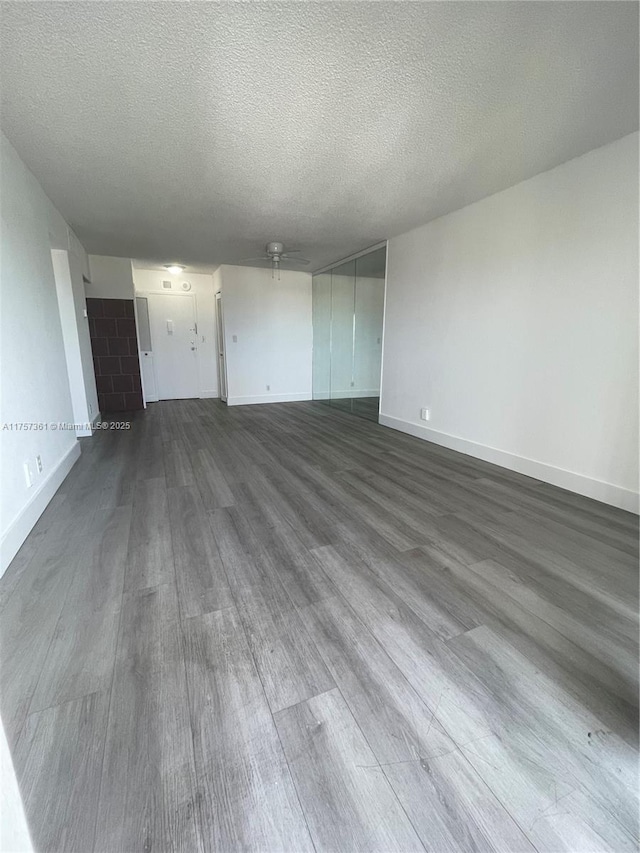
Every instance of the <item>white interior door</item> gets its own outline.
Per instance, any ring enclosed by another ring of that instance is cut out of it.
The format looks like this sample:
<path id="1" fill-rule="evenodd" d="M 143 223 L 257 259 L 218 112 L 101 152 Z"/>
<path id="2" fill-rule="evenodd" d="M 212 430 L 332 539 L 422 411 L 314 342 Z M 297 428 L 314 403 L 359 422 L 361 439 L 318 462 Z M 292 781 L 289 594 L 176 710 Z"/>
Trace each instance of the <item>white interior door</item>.
<path id="1" fill-rule="evenodd" d="M 218 376 L 221 401 L 227 402 L 227 381 L 226 360 L 224 336 L 224 329 L 222 301 L 222 293 L 216 293 L 216 317 L 217 331 L 218 353 Z"/>
<path id="2" fill-rule="evenodd" d="M 193 295 L 189 294 L 159 294 L 147 294 L 151 340 L 153 348 L 153 364 L 156 382 L 157 393 L 159 400 L 194 398 L 199 396 L 198 366 L 197 359 L 197 331 L 195 305 Z"/>

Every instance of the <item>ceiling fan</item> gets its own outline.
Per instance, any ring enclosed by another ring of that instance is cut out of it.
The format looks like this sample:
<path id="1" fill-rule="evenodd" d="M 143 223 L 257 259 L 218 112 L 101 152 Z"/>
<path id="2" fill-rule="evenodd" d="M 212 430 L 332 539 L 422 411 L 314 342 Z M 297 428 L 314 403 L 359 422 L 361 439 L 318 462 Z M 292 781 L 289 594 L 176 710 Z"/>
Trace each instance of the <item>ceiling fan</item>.
<path id="1" fill-rule="evenodd" d="M 285 250 L 285 245 L 281 242 L 274 241 L 266 244 L 265 249 L 265 254 L 260 257 L 242 259 L 241 263 L 266 262 L 270 262 L 272 270 L 272 279 L 278 271 L 278 280 L 280 271 L 281 264 L 287 265 L 291 264 L 305 266 L 310 264 L 310 260 L 299 257 L 290 257 L 301 250 L 293 249 Z"/>

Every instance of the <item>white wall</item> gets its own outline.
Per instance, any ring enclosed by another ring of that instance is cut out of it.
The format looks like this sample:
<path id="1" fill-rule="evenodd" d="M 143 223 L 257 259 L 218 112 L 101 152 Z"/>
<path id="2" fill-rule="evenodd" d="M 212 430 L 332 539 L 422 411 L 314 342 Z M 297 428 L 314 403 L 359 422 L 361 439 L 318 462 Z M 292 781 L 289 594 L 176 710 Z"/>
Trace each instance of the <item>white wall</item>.
<path id="1" fill-rule="evenodd" d="M 47 425 L 46 429 L 1 429 L 0 434 L 0 455 L 1 469 L 0 505 L 1 545 L 0 572 L 4 571 L 80 452 L 74 429 L 52 429 L 50 424 L 73 423 L 74 419 L 51 254 L 51 248 L 70 250 L 70 235 L 68 227 L 5 137 L 0 135 L 0 168 L 2 175 L 0 254 L 0 321 L 2 376 L 0 395 L 0 420 L 2 424 L 31 423 Z M 27 487 L 23 467 L 25 460 L 31 465 L 34 475 L 33 486 Z M 37 474 L 35 462 L 36 455 L 42 456 L 43 474 Z"/>
<path id="2" fill-rule="evenodd" d="M 356 396 L 378 396 L 380 391 L 383 317 L 384 309 L 385 278 L 357 275 L 356 279 L 355 302 L 354 354 L 354 385 L 357 392 Z"/>
<path id="3" fill-rule="evenodd" d="M 88 257 L 80 245 L 81 252 L 74 251 L 74 244 L 78 238 L 70 240 L 69 264 L 78 339 L 79 352 L 86 403 L 90 422 L 93 422 L 99 413 L 96 383 L 88 319 L 86 313 L 85 279 L 90 275 Z M 76 236 L 71 234 L 72 239 Z"/>
<path id="4" fill-rule="evenodd" d="M 619 506 L 638 509 L 638 134 L 632 134 L 500 193 L 389 241 L 381 410 L 383 423 Z M 419 418 L 421 406 L 431 410 L 429 427 Z"/>
<path id="5" fill-rule="evenodd" d="M 85 285 L 86 297 L 93 298 L 134 299 L 134 287 L 131 260 L 127 258 L 92 255 L 88 256 L 90 271 L 90 282 Z"/>
<path id="6" fill-rule="evenodd" d="M 197 274 L 184 272 L 177 276 L 164 271 L 133 268 L 133 277 L 136 295 L 142 295 L 149 292 L 181 292 L 182 281 L 188 281 L 191 285 L 190 293 L 195 297 L 198 329 L 198 369 L 200 398 L 218 397 L 218 383 L 217 376 L 215 322 L 215 291 L 213 274 Z M 169 280 L 172 284 L 171 291 L 164 288 L 162 282 Z"/>
<path id="7" fill-rule="evenodd" d="M 60 249 L 52 249 L 52 258 L 68 375 L 77 436 L 91 436 L 91 425 L 99 414 L 96 385 L 88 322 L 86 315 L 86 305 L 82 267 L 83 259 L 74 253 Z"/>
<path id="8" fill-rule="evenodd" d="M 331 400 L 331 336 L 332 314 L 332 273 L 329 271 L 312 276 L 312 322 L 313 330 L 312 353 L 312 386 L 313 400 Z"/>
<path id="9" fill-rule="evenodd" d="M 271 270 L 247 267 L 223 265 L 220 269 L 225 333 L 229 405 L 311 399 L 312 347 L 311 274 L 295 271 L 281 271 L 280 280 L 272 278 Z"/>

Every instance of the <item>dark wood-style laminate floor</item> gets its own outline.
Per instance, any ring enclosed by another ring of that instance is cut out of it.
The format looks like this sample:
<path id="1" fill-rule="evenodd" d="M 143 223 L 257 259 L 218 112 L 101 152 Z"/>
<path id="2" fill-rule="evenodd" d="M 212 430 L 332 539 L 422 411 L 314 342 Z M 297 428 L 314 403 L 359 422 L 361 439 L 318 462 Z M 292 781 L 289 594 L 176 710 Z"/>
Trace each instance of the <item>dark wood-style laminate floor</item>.
<path id="1" fill-rule="evenodd" d="M 216 851 L 385 851 L 617 851 L 637 849 L 637 517 L 315 403 L 298 403 L 230 408 L 212 400 L 154 403 L 123 432 L 105 431 L 83 441 L 82 457 L 46 510 L 1 582 L 1 710 L 37 851 Z"/>
<path id="2" fill-rule="evenodd" d="M 334 408 L 347 413 L 376 422 L 378 423 L 380 398 L 376 396 L 377 397 L 338 398 L 322 401 L 324 405 L 328 405 Z"/>

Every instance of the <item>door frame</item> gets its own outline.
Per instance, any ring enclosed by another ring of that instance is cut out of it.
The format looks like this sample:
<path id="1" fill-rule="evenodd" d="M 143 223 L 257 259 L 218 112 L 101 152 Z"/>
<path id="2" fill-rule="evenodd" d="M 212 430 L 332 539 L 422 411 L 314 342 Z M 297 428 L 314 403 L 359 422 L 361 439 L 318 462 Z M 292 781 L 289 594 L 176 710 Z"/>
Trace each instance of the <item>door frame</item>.
<path id="1" fill-rule="evenodd" d="M 220 400 L 227 403 L 228 395 L 228 379 L 226 349 L 223 308 L 222 292 L 218 291 L 215 295 L 216 321 L 216 336 L 217 348 L 216 353 L 219 393 Z"/>
<path id="2" fill-rule="evenodd" d="M 190 292 L 172 291 L 144 290 L 136 290 L 133 295 L 148 298 L 152 296 L 181 297 L 187 297 L 191 299 L 193 308 L 195 328 L 196 350 L 196 363 L 198 368 L 197 387 L 198 393 L 196 398 L 177 398 L 180 399 L 200 399 L 200 361 L 198 342 L 198 318 L 196 294 Z M 159 387 L 155 358 L 153 364 L 153 371 L 155 379 L 156 389 Z M 150 339 L 153 347 L 153 338 Z M 135 297 L 134 299 L 134 307 L 135 305 Z"/>

